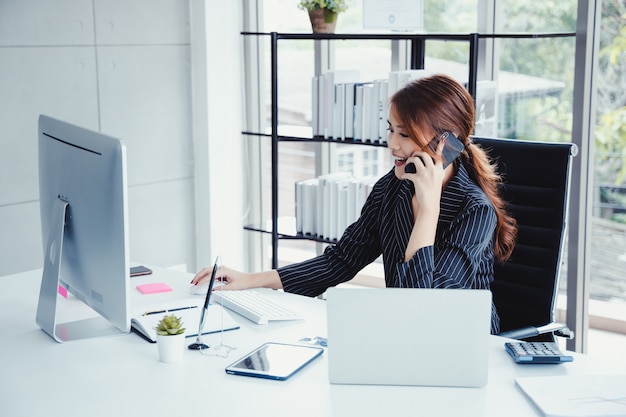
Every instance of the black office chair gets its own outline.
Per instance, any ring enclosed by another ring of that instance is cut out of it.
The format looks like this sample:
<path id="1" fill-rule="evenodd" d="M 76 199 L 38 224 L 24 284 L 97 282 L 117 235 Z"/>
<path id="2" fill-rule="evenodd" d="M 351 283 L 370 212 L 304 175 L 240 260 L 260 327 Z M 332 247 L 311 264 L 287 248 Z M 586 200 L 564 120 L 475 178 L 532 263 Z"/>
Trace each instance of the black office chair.
<path id="1" fill-rule="evenodd" d="M 518 233 L 516 244 L 509 261 L 495 264 L 495 277 L 492 288 L 494 302 L 501 319 L 501 336 L 530 341 L 554 341 L 554 335 L 572 338 L 573 333 L 566 325 L 554 322 L 555 305 L 564 249 L 572 159 L 577 153 L 576 145 L 569 143 L 554 143 L 473 137 L 472 141 L 482 147 L 498 165 L 498 170 L 503 176 L 502 196 L 508 202 L 510 212 L 517 221 Z"/>

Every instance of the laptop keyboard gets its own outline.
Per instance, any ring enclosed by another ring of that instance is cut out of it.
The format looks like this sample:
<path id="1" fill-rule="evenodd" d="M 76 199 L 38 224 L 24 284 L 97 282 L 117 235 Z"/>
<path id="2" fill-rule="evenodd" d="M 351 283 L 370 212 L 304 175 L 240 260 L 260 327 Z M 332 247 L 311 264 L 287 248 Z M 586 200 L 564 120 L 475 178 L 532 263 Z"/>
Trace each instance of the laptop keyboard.
<path id="1" fill-rule="evenodd" d="M 302 317 L 286 308 L 268 297 L 253 290 L 246 290 L 232 291 L 214 291 L 212 295 L 214 302 L 242 315 L 257 324 L 266 324 L 270 321 L 297 320 Z"/>

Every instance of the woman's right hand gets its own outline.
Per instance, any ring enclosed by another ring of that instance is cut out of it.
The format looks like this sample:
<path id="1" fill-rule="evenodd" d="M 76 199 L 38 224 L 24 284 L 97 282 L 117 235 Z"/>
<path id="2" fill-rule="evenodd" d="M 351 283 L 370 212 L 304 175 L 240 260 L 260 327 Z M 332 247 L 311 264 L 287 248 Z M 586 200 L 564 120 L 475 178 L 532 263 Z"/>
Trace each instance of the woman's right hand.
<path id="1" fill-rule="evenodd" d="M 216 272 L 216 280 L 222 281 L 225 285 L 215 286 L 213 290 L 240 290 L 261 287 L 265 287 L 278 289 L 283 287 L 278 274 L 275 270 L 259 273 L 244 273 L 221 265 Z M 200 285 L 209 281 L 213 271 L 213 267 L 206 267 L 197 273 L 192 280 L 191 284 L 196 285 Z"/>

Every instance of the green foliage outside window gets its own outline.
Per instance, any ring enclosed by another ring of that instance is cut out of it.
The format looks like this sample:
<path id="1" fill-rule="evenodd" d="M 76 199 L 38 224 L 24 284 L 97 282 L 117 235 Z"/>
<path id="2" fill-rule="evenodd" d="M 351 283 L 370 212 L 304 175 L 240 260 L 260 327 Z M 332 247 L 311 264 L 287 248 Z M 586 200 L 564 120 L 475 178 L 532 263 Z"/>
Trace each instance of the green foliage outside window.
<path id="1" fill-rule="evenodd" d="M 595 133 L 596 171 L 596 183 L 601 185 L 601 202 L 604 207 L 603 213 L 612 220 L 626 223 L 626 92 L 623 87 L 626 83 L 626 4 L 621 0 L 604 0 L 602 4 L 602 30 L 600 36 L 600 45 L 597 84 L 597 117 Z"/>
<path id="2" fill-rule="evenodd" d="M 498 67 L 500 71 L 521 74 L 562 83 L 563 89 L 532 97 L 508 97 L 508 102 L 500 102 L 498 136 L 530 140 L 538 139 L 559 142 L 571 141 L 575 39 L 570 38 L 504 39 L 496 41 L 499 60 Z M 595 203 L 601 207 L 601 215 L 626 224 L 626 91 L 622 86 L 626 85 L 626 3 L 622 0 L 603 0 L 598 67 L 595 76 L 597 104 L 597 116 L 594 141 L 595 153 L 595 182 L 598 189 Z M 577 1 L 547 0 L 540 2 L 521 2 L 514 0 L 502 0 L 497 3 L 497 15 L 502 23 L 497 33 L 551 33 L 576 31 Z M 424 0 L 424 25 L 427 32 L 452 33 L 475 32 L 477 19 L 477 0 L 460 0 L 452 2 L 441 2 L 437 0 Z M 468 52 L 466 43 L 441 42 L 426 49 L 429 56 L 466 63 Z"/>

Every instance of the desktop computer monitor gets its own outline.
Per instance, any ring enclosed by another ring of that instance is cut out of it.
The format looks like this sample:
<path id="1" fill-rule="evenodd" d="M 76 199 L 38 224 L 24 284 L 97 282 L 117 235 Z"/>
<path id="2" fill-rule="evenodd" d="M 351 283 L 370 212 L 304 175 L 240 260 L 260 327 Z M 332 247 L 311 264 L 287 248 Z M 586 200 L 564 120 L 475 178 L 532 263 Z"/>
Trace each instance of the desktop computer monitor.
<path id="1" fill-rule="evenodd" d="M 43 249 L 43 272 L 36 318 L 37 324 L 58 342 L 116 334 L 124 334 L 130 332 L 129 270 L 127 212 L 127 184 L 125 144 L 120 140 L 46 116 L 40 115 L 38 137 L 40 214 Z"/>

